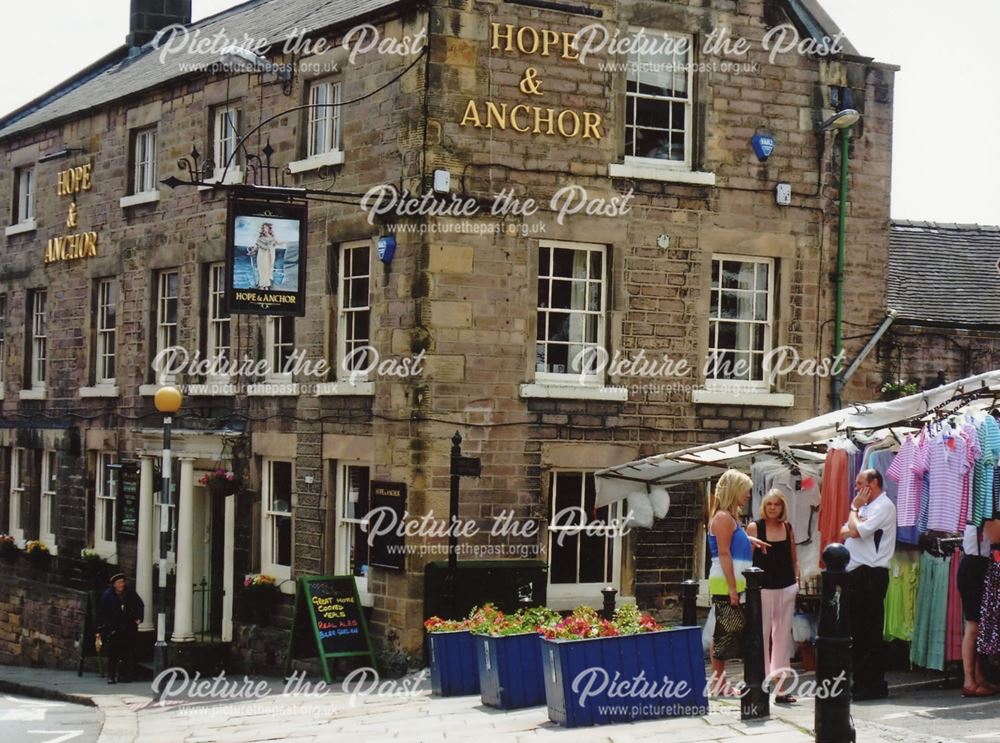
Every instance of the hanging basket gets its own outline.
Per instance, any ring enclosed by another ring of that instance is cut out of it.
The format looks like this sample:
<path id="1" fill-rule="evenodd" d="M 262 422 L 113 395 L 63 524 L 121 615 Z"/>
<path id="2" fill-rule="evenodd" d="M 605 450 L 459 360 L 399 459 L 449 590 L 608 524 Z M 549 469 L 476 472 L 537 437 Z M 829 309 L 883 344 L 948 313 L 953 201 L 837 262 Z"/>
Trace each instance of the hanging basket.
<path id="1" fill-rule="evenodd" d="M 239 480 L 232 471 L 227 471 L 220 468 L 211 473 L 205 475 L 199 479 L 199 483 L 207 488 L 213 497 L 224 497 L 237 494 L 241 489 L 241 484 Z"/>

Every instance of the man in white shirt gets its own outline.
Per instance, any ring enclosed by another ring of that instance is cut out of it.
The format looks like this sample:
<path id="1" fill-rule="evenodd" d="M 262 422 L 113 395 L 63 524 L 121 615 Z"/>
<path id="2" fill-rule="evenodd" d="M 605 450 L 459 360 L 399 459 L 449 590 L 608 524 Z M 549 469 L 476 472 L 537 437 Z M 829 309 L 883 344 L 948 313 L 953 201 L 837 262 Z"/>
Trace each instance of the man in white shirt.
<path id="1" fill-rule="evenodd" d="M 855 700 L 882 699 L 888 697 L 888 689 L 885 679 L 885 651 L 883 639 L 884 603 L 889 581 L 889 565 L 895 550 L 897 518 L 895 504 L 884 494 L 882 475 L 874 469 L 860 471 L 856 480 L 856 494 L 852 502 L 848 520 L 840 532 L 850 556 L 848 567 L 848 601 L 853 647 L 853 681 L 852 695 Z"/>

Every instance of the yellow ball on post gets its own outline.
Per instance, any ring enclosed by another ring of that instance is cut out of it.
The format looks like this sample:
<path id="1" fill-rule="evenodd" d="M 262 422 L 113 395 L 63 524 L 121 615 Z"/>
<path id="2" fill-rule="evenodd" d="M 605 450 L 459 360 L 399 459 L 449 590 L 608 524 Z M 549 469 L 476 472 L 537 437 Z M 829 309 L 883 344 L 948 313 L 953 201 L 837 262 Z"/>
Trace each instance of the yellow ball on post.
<path id="1" fill-rule="evenodd" d="M 183 399 L 181 392 L 177 388 L 170 386 L 160 387 L 155 394 L 154 399 L 154 405 L 159 412 L 169 415 L 175 413 L 180 409 Z"/>

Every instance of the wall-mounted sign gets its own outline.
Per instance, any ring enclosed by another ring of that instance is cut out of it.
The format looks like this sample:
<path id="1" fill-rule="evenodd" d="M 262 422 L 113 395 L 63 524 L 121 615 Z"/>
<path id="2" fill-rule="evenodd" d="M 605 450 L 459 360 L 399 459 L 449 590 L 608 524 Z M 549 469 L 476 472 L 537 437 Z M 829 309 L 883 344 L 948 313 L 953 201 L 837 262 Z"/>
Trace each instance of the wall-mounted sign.
<path id="1" fill-rule="evenodd" d="M 768 159 L 773 152 L 775 145 L 775 139 L 772 135 L 766 134 L 756 134 L 751 138 L 751 143 L 755 154 L 759 161 L 764 162 Z"/>
<path id="2" fill-rule="evenodd" d="M 377 249 L 379 259 L 384 263 L 388 265 L 392 262 L 396 248 L 396 240 L 394 236 L 390 235 L 378 238 Z"/>
<path id="3" fill-rule="evenodd" d="M 305 275 L 307 208 L 304 202 L 273 202 L 230 195 L 227 225 L 227 301 L 230 314 L 245 314 L 303 316 L 305 311 Z"/>
<path id="4" fill-rule="evenodd" d="M 119 474 L 118 505 L 117 503 L 118 519 L 117 532 L 119 536 L 136 536 L 138 525 L 139 495 L 140 477 L 138 463 L 134 461 L 123 462 Z"/>
<path id="5" fill-rule="evenodd" d="M 571 108 L 557 109 L 543 105 L 546 89 L 538 68 L 530 66 L 523 70 L 517 87 L 526 102 L 511 104 L 503 102 L 468 100 L 459 125 L 477 128 L 511 130 L 521 133 L 556 135 L 564 138 L 599 141 L 603 135 L 603 116 L 596 112 L 578 112 Z M 574 34 L 570 32 L 558 33 L 549 29 L 537 30 L 529 26 L 518 27 L 494 22 L 491 26 L 491 52 L 537 55 L 545 58 L 554 53 L 562 60 L 578 60 L 579 56 L 573 45 Z"/>
<path id="6" fill-rule="evenodd" d="M 92 257 L 97 255 L 98 234 L 94 231 L 75 233 L 50 238 L 47 242 L 43 258 L 44 265 L 61 261 Z M 62 196 L 69 196 L 73 198 L 68 208 L 65 224 L 67 229 L 76 229 L 78 225 L 78 209 L 74 195 L 83 191 L 90 191 L 92 187 L 92 162 L 59 171 L 57 178 L 57 195 Z"/>
<path id="7" fill-rule="evenodd" d="M 393 523 L 402 524 L 406 516 L 406 483 L 381 481 L 372 481 L 370 485 L 372 513 L 393 513 Z M 405 536 L 396 530 L 392 530 L 387 533 L 380 531 L 373 535 L 370 556 L 370 564 L 377 566 L 397 570 L 403 570 L 405 566 Z"/>

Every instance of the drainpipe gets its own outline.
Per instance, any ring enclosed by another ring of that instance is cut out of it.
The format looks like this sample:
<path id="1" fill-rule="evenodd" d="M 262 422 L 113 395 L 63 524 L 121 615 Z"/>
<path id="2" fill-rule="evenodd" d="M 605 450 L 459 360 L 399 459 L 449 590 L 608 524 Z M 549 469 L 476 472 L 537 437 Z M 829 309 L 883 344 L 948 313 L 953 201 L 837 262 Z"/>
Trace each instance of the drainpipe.
<path id="1" fill-rule="evenodd" d="M 839 213 L 836 282 L 834 340 L 834 358 L 839 359 L 842 352 L 842 330 L 844 303 L 844 291 L 846 252 L 846 236 L 849 152 L 851 133 L 851 126 L 840 130 L 841 150 L 841 167 L 839 189 Z M 832 404 L 834 410 L 841 409 L 841 392 L 842 384 L 839 372 L 834 372 L 833 377 Z"/>

